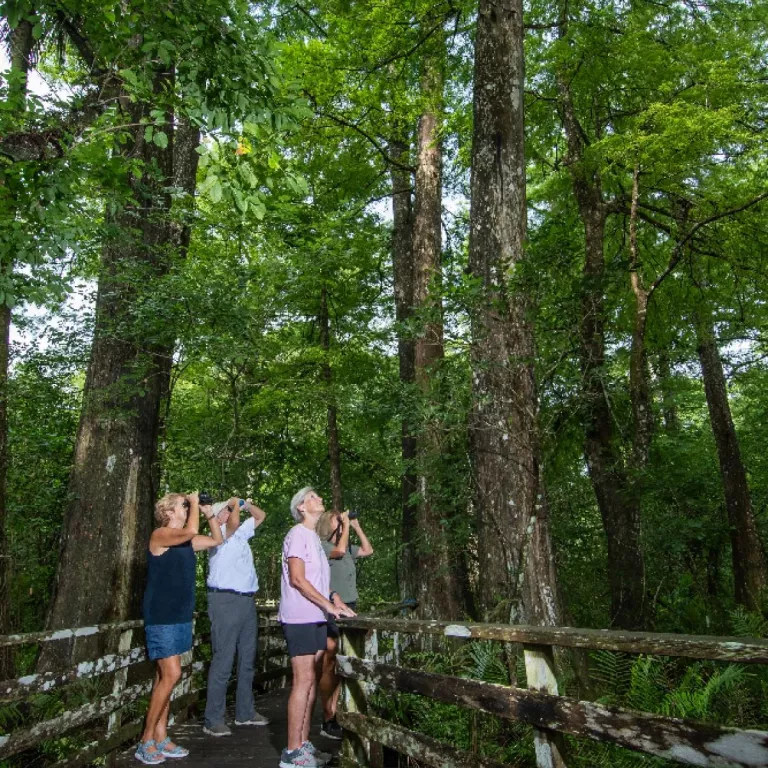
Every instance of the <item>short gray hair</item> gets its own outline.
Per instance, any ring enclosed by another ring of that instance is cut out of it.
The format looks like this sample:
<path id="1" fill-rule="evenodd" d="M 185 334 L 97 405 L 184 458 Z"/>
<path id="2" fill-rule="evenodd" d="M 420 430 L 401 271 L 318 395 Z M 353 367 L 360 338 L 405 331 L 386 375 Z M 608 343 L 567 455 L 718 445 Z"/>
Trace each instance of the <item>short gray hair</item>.
<path id="1" fill-rule="evenodd" d="M 299 508 L 303 503 L 308 494 L 314 491 L 313 487 L 307 486 L 298 491 L 291 500 L 290 507 L 291 514 L 294 520 L 298 523 L 302 522 L 304 518 L 304 513 Z"/>

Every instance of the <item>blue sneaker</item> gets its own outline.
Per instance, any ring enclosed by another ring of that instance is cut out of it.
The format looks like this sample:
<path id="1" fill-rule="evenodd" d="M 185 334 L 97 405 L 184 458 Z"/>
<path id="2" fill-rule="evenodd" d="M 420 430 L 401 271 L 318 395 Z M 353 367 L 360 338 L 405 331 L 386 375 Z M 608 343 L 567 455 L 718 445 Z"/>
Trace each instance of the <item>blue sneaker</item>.
<path id="1" fill-rule="evenodd" d="M 178 745 L 172 743 L 170 738 L 168 737 L 159 742 L 156 742 L 156 747 L 165 758 L 183 758 L 189 756 L 189 750 Z"/>
<path id="2" fill-rule="evenodd" d="M 157 765 L 165 762 L 166 759 L 158 748 L 154 740 L 150 740 L 145 742 L 140 742 L 134 754 L 135 759 L 146 765 Z"/>

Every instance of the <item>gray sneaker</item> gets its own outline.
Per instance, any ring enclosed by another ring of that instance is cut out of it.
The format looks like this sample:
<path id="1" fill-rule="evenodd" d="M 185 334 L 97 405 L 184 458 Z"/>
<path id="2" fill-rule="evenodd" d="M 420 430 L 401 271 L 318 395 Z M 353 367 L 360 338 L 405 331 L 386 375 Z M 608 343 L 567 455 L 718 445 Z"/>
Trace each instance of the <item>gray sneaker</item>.
<path id="1" fill-rule="evenodd" d="M 322 751 L 313 745 L 311 741 L 306 741 L 301 747 L 310 754 L 314 756 L 314 758 L 322 764 L 328 764 L 333 758 L 333 754 Z"/>
<path id="2" fill-rule="evenodd" d="M 230 736 L 232 732 L 223 722 L 211 726 L 203 725 L 203 732 L 211 736 L 216 737 Z"/>
<path id="3" fill-rule="evenodd" d="M 242 721 L 235 719 L 235 724 L 238 726 L 264 726 L 269 724 L 269 719 L 259 713 L 254 711 L 254 714 L 248 719 Z"/>
<path id="4" fill-rule="evenodd" d="M 287 749 L 283 749 L 279 764 L 280 768 L 292 768 L 296 767 L 307 768 L 320 768 L 326 764 L 322 761 L 320 761 L 305 748 L 305 745 L 290 753 Z"/>

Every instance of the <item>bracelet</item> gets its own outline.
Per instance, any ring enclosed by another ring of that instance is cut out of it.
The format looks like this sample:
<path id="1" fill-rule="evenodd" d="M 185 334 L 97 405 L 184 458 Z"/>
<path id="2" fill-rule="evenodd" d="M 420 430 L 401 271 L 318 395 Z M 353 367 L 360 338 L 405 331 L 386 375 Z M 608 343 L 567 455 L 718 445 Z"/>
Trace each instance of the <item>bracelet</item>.
<path id="1" fill-rule="evenodd" d="M 206 520 L 210 521 L 211 520 L 215 517 L 215 515 L 207 516 L 206 514 Z"/>
<path id="2" fill-rule="evenodd" d="M 331 591 L 329 597 L 329 599 L 332 603 L 333 601 L 334 596 L 338 595 L 339 594 L 335 591 Z"/>

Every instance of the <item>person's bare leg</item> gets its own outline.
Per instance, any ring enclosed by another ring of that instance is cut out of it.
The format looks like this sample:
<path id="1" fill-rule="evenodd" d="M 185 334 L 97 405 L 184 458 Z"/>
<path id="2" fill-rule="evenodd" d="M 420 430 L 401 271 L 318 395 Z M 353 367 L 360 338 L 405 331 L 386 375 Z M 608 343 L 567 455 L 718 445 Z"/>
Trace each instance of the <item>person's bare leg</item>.
<path id="1" fill-rule="evenodd" d="M 335 718 L 336 714 L 342 686 L 341 685 L 342 680 L 335 672 L 335 668 L 334 666 L 335 687 L 331 696 L 330 704 L 331 718 Z"/>
<path id="2" fill-rule="evenodd" d="M 309 735 L 311 724 L 312 715 L 317 695 L 318 684 L 317 682 L 322 670 L 322 662 L 325 651 L 318 651 L 312 659 L 312 683 L 307 698 L 304 712 L 301 735 L 302 743 L 309 740 Z"/>
<path id="3" fill-rule="evenodd" d="M 338 692 L 340 688 L 340 679 L 335 672 L 335 664 L 338 647 L 338 639 L 330 636 L 327 639 L 327 647 L 322 662 L 322 669 L 319 684 L 319 693 L 322 701 L 324 722 L 330 720 L 335 716 L 338 697 Z"/>
<path id="4" fill-rule="evenodd" d="M 307 708 L 311 711 L 311 707 L 314 703 L 315 673 L 316 660 L 314 655 L 294 656 L 291 660 L 293 676 L 292 687 L 288 702 L 287 714 L 288 718 L 288 751 L 293 751 L 300 748 L 304 742 L 304 722 L 307 717 Z"/>
<path id="5" fill-rule="evenodd" d="M 176 655 L 165 659 L 158 660 L 155 680 L 146 717 L 145 728 L 141 738 L 142 742 L 156 740 L 156 733 L 162 733 L 164 739 L 167 728 L 167 722 L 171 692 L 181 674 L 180 656 Z"/>

